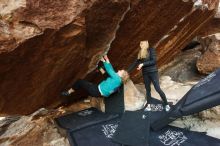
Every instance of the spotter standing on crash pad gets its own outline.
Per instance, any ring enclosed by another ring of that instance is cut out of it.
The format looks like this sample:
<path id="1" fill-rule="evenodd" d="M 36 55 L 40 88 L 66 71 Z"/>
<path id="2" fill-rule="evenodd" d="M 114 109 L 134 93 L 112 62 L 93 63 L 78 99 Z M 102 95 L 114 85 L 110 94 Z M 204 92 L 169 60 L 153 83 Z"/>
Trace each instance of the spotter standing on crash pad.
<path id="1" fill-rule="evenodd" d="M 156 66 L 156 53 L 154 48 L 150 47 L 149 48 L 149 44 L 147 40 L 140 42 L 140 50 L 138 54 L 138 56 L 134 63 L 128 68 L 128 72 L 131 72 L 138 64 L 137 70 L 141 70 L 142 68 L 142 73 L 146 90 L 147 105 L 146 110 L 149 111 L 151 110 L 150 104 L 151 94 L 151 86 L 150 88 L 151 82 L 152 82 L 154 86 L 156 91 L 157 91 L 164 102 L 165 106 L 165 110 L 168 111 L 170 110 L 170 106 L 168 104 L 165 93 L 161 90 L 159 83 L 158 70 Z"/>
<path id="2" fill-rule="evenodd" d="M 107 56 L 106 55 L 100 60 L 103 62 L 104 66 L 105 69 L 108 75 L 109 75 L 106 80 L 102 81 L 101 83 L 97 85 L 85 80 L 77 80 L 69 90 L 61 93 L 62 96 L 70 96 L 73 92 L 74 94 L 75 90 L 82 89 L 86 91 L 90 96 L 97 97 L 103 96 L 104 97 L 108 97 L 118 89 L 122 84 L 123 81 L 124 83 L 128 80 L 129 76 L 127 72 L 124 70 L 120 70 L 116 73 L 111 64 Z"/>

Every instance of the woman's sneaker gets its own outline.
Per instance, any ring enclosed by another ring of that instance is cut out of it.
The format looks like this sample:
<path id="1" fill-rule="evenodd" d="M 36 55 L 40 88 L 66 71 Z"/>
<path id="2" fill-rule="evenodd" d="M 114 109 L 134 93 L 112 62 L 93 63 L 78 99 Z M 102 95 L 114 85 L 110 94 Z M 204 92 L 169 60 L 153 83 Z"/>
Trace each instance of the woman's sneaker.
<path id="1" fill-rule="evenodd" d="M 149 103 L 146 108 L 145 107 L 144 111 L 151 111 L 151 107 Z"/>
<path id="2" fill-rule="evenodd" d="M 165 106 L 165 111 L 168 112 L 170 111 L 170 106 L 168 105 Z"/>

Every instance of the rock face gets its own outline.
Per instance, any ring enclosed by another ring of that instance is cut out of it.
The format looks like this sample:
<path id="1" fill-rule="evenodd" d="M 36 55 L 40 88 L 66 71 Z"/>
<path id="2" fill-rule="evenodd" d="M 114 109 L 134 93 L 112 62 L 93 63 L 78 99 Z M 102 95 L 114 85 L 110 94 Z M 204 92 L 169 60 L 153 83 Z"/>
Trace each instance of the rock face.
<path id="1" fill-rule="evenodd" d="M 2 132 L 0 135 L 0 146 L 10 146 L 14 145 L 19 146 L 29 146 L 33 145 L 35 146 L 39 145 L 52 146 L 68 146 L 70 145 L 66 137 L 59 132 L 52 118 L 55 114 L 44 109 L 41 109 L 31 115 L 26 116 L 22 116 L 18 118 L 7 118 L 1 121 L 0 122 L 1 126 L 0 127 Z"/>
<path id="2" fill-rule="evenodd" d="M 202 37 L 206 37 L 212 35 L 216 33 L 220 33 L 220 18 L 214 18 L 210 20 L 209 23 L 204 26 L 202 30 L 201 28 L 201 30 L 198 35 L 198 36 Z"/>
<path id="3" fill-rule="evenodd" d="M 216 10 L 216 14 L 214 18 L 212 19 L 205 25 L 203 27 L 200 31 L 198 35 L 200 37 L 205 37 L 216 34 L 216 33 L 220 33 L 220 1 Z"/>
<path id="4" fill-rule="evenodd" d="M 214 71 L 218 68 L 220 67 L 220 33 L 210 37 L 204 39 L 210 39 L 210 43 L 206 45 L 207 49 L 202 56 L 198 59 L 197 63 L 197 67 L 199 71 L 200 72 L 204 74 L 208 74 Z"/>
<path id="5" fill-rule="evenodd" d="M 183 51 L 183 52 L 178 55 L 177 56 L 173 61 L 161 68 L 161 74 L 164 76 L 169 76 L 173 79 L 172 80 L 179 82 L 185 82 L 189 81 L 198 80 L 198 78 L 200 78 L 199 72 L 197 70 L 196 64 L 198 59 L 201 55 L 202 54 L 200 50 L 201 50 L 201 45 L 199 45 L 192 49 Z"/>
<path id="6" fill-rule="evenodd" d="M 59 95 L 61 91 L 76 79 L 85 76 L 89 66 L 93 61 L 93 56 L 97 55 L 101 51 L 105 51 L 102 47 L 108 43 L 108 38 L 113 37 L 115 28 L 116 28 L 121 17 L 128 6 L 128 2 L 122 2 L 104 1 L 94 4 L 90 11 L 85 16 L 84 10 L 89 8 L 93 1 L 84 1 L 85 3 L 74 1 L 55 1 L 48 3 L 42 0 L 43 1 L 27 1 L 26 7 L 20 9 L 15 12 L 17 21 L 13 20 L 11 25 L 12 29 L 7 39 L 6 37 L 5 39 L 6 33 L 1 34 L 1 43 L 0 66 L 0 83 L 1 81 L 0 90 L 2 91 L 0 94 L 0 110 L 2 114 L 13 114 L 17 113 L 22 114 L 26 114 L 32 112 L 42 106 L 54 106 L 60 103 Z M 32 37 L 28 39 L 25 35 L 17 35 L 21 38 L 16 38 L 17 34 L 13 33 L 19 31 L 22 33 L 22 30 L 17 30 L 15 22 L 25 28 L 31 25 L 37 26 L 41 31 L 38 33 L 33 32 Z M 89 15 L 99 16 L 96 20 L 92 20 L 97 22 L 91 22 Z M 100 43 L 95 44 L 97 38 L 92 36 L 96 36 L 101 38 Z M 97 34 L 95 26 L 99 28 L 100 34 Z M 97 24 L 99 21 L 103 22 L 103 25 Z M 106 17 L 101 14 L 106 13 Z M 14 42 L 10 42 L 10 40 L 14 40 Z M 6 91 L 7 88 L 10 92 Z M 106 27 L 105 25 L 109 23 Z"/>
<path id="7" fill-rule="evenodd" d="M 119 1 L 111 0 L 86 0 L 82 1 L 72 0 L 65 0 L 61 1 L 57 0 L 50 1 L 40 0 L 4 0 L 0 2 L 0 94 L 0 115 L 17 114 L 27 114 L 32 112 L 41 107 L 54 107 L 63 102 L 59 96 L 59 92 L 70 86 L 72 82 L 79 78 L 83 78 L 94 69 L 101 55 L 109 50 L 108 54 L 114 66 L 118 68 L 125 68 L 133 61 L 137 54 L 139 41 L 147 38 L 152 46 L 156 45 L 158 54 L 158 65 L 160 66 L 167 63 L 176 56 L 176 55 L 198 32 L 215 14 L 215 9 L 219 0 L 208 1 L 204 1 L 203 4 L 208 4 L 208 9 L 195 8 L 192 1 L 184 2 L 180 0 L 161 0 L 157 1 L 151 0 L 146 1 L 132 0 L 123 0 Z"/>
<path id="8" fill-rule="evenodd" d="M 217 12 L 215 16 L 216 18 L 220 18 L 220 3 L 218 6 Z"/>
<path id="9" fill-rule="evenodd" d="M 144 106 L 145 101 L 146 103 L 145 96 L 145 95 L 139 91 L 131 80 L 130 80 L 125 84 L 124 85 L 124 98 L 125 110 L 128 111 L 134 111 L 142 109 Z"/>

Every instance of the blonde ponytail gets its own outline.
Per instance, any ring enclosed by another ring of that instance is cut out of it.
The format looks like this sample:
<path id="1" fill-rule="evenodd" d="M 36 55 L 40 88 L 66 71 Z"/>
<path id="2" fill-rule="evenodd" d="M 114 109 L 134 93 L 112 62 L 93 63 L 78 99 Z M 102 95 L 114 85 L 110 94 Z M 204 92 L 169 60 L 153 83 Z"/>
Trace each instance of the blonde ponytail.
<path id="1" fill-rule="evenodd" d="M 142 41 L 139 43 L 144 42 L 148 43 L 147 44 L 147 46 L 145 47 L 140 47 L 140 49 L 138 55 L 138 59 L 142 59 L 150 57 L 149 56 L 149 52 L 148 51 L 149 45 L 148 41 Z"/>

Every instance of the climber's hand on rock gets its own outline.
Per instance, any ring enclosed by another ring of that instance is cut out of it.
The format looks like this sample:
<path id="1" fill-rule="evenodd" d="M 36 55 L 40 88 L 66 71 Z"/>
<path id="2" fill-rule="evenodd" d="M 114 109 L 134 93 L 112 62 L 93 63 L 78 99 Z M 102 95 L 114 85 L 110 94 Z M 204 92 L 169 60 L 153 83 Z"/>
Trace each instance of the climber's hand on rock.
<path id="1" fill-rule="evenodd" d="M 139 63 L 137 70 L 141 70 L 143 66 L 143 63 L 141 63 L 140 65 Z"/>
<path id="2" fill-rule="evenodd" d="M 102 62 L 105 62 L 105 60 L 103 56 L 101 59 Z"/>
<path id="3" fill-rule="evenodd" d="M 110 62 L 108 56 L 106 55 L 105 54 L 104 59 L 107 61 L 105 62 Z"/>

